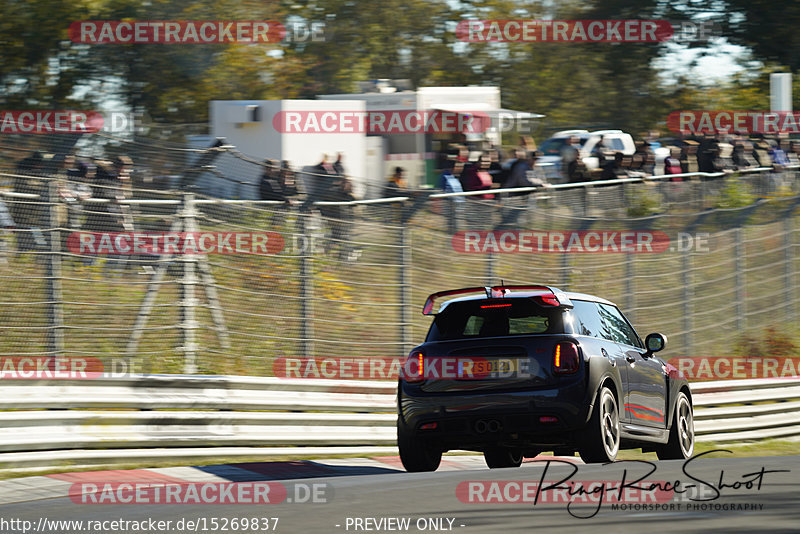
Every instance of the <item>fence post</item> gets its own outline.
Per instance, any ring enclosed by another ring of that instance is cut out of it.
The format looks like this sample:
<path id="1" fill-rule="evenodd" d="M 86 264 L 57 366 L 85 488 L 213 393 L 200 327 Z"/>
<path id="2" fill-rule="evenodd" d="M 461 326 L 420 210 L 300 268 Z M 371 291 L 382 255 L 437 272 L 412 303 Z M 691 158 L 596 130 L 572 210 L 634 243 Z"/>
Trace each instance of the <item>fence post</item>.
<path id="1" fill-rule="evenodd" d="M 794 262 L 793 245 L 794 241 L 793 236 L 793 220 L 791 216 L 787 216 L 784 220 L 784 262 L 785 268 L 784 275 L 785 293 L 787 301 L 786 306 L 786 316 L 787 322 L 794 322 L 796 315 L 794 301 L 795 294 L 794 283 Z"/>
<path id="2" fill-rule="evenodd" d="M 626 314 L 630 321 L 635 324 L 635 314 L 634 310 L 636 302 L 635 301 L 634 287 L 635 265 L 633 253 L 626 253 L 625 278 L 626 306 Z"/>
<path id="3" fill-rule="evenodd" d="M 583 216 L 588 218 L 590 207 L 590 197 L 589 186 L 584 185 L 582 189 L 583 193 Z"/>
<path id="4" fill-rule="evenodd" d="M 411 335 L 410 315 L 411 297 L 411 257 L 409 219 L 406 210 L 405 202 L 402 202 L 400 224 L 398 229 L 399 259 L 399 293 L 400 308 L 399 312 L 400 330 L 400 338 L 403 348 L 404 353 L 410 352 L 412 346 Z"/>
<path id="5" fill-rule="evenodd" d="M 43 194 L 46 190 L 47 196 L 50 234 L 49 239 L 49 252 L 47 260 L 45 277 L 46 283 L 47 313 L 48 322 L 47 351 L 53 358 L 64 352 L 63 296 L 61 261 L 61 234 L 58 218 L 59 197 L 58 192 L 58 184 L 56 180 L 50 180 L 47 188 L 41 188 Z"/>
<path id="6" fill-rule="evenodd" d="M 184 369 L 184 374 L 193 374 L 197 372 L 197 355 L 196 330 L 198 326 L 195 313 L 198 300 L 195 295 L 196 286 L 198 282 L 196 271 L 197 256 L 193 254 L 185 254 L 181 256 L 183 263 L 183 276 L 180 280 L 181 294 L 180 308 L 181 312 L 181 319 L 180 323 L 183 335 Z M 183 220 L 183 228 L 186 233 L 194 233 L 196 229 L 194 198 L 194 193 L 185 193 L 183 209 L 180 215 Z"/>
<path id="7" fill-rule="evenodd" d="M 740 334 L 744 332 L 746 328 L 745 301 L 744 253 L 743 233 L 743 229 L 741 226 L 734 230 L 735 243 L 734 248 L 735 287 L 736 307 L 736 326 L 737 330 Z"/>
<path id="8" fill-rule="evenodd" d="M 699 196 L 698 194 L 699 200 L 699 205 L 697 209 L 701 210 L 705 209 L 705 183 L 701 177 L 695 177 L 691 178 L 698 184 Z"/>
<path id="9" fill-rule="evenodd" d="M 299 277 L 300 287 L 300 353 L 303 358 L 309 359 L 314 357 L 313 326 L 313 281 L 311 259 L 313 244 L 306 231 L 306 220 L 307 214 L 299 210 L 296 221 L 296 231 L 304 245 L 300 253 Z"/>
<path id="10" fill-rule="evenodd" d="M 563 252 L 561 255 L 561 263 L 562 279 L 561 288 L 565 290 L 569 289 L 570 285 L 570 268 L 569 253 Z"/>
<path id="11" fill-rule="evenodd" d="M 489 250 L 486 261 L 485 282 L 487 286 L 491 286 L 495 284 L 495 255 Z"/>
<path id="12" fill-rule="evenodd" d="M 692 284 L 693 280 L 692 273 L 692 264 L 691 251 L 687 250 L 683 252 L 682 261 L 683 306 L 683 318 L 684 342 L 683 353 L 687 356 L 691 356 L 693 321 L 693 295 Z"/>

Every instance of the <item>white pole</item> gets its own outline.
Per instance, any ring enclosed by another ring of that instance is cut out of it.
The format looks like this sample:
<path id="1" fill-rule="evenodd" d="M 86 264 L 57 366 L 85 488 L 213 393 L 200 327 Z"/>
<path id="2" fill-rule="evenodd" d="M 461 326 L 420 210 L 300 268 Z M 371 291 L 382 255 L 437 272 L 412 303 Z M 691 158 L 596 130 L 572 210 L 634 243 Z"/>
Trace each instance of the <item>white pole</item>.
<path id="1" fill-rule="evenodd" d="M 772 73 L 770 76 L 770 111 L 775 112 L 792 112 L 792 73 Z"/>

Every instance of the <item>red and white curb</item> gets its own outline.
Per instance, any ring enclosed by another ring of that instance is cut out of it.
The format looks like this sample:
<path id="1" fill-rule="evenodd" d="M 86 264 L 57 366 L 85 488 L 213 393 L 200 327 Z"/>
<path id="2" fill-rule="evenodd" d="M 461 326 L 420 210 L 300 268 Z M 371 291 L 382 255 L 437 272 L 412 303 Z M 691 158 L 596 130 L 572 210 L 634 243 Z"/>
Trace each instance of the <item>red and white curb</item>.
<path id="1" fill-rule="evenodd" d="M 370 458 L 352 458 L 228 464 L 201 466 L 122 470 L 91 471 L 33 476 L 0 481 L 0 505 L 47 499 L 71 497 L 77 484 L 88 483 L 99 485 L 121 481 L 149 483 L 217 483 L 288 480 L 373 474 L 379 472 L 404 472 L 399 456 L 383 456 Z M 457 471 L 487 469 L 483 456 L 466 455 L 462 456 L 444 456 L 438 471 Z M 578 457 L 538 456 L 536 460 L 556 459 L 582 463 Z M 533 459 L 526 459 L 524 463 L 531 463 Z"/>

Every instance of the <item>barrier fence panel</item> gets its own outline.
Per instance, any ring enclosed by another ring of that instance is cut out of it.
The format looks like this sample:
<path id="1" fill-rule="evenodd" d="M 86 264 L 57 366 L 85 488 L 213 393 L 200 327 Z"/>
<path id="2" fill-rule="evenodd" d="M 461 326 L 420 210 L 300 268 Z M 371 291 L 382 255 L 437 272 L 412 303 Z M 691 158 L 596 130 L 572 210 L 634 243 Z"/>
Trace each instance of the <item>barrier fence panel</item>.
<path id="1" fill-rule="evenodd" d="M 338 378 L 392 378 L 395 370 L 388 361 L 357 364 L 364 359 L 403 358 L 410 348 L 424 339 L 430 319 L 419 314 L 426 295 L 443 289 L 500 283 L 543 283 L 609 298 L 631 317 L 642 335 L 656 330 L 669 336 L 668 356 L 724 355 L 775 326 L 791 334 L 798 310 L 798 171 L 763 169 L 732 176 L 696 174 L 678 182 L 661 179 L 569 184 L 507 193 L 449 195 L 426 190 L 398 198 L 356 202 L 297 196 L 291 203 L 215 197 L 202 184 L 220 174 L 234 196 L 255 198 L 264 164 L 224 147 L 188 152 L 138 148 L 166 170 L 181 161 L 180 173 L 122 187 L 68 176 L 57 169 L 2 166 L 0 198 L 15 225 L 3 232 L 0 266 L 0 352 L 5 356 L 86 356 L 108 362 L 125 358 L 137 372 Z M 178 248 L 147 248 L 131 252 L 117 236 L 134 232 L 152 236 L 182 234 Z M 657 250 L 620 251 L 622 232 L 646 236 Z M 213 240 L 208 251 L 185 246 L 189 234 Z M 235 162 L 227 176 L 216 167 L 224 158 Z M 527 232 L 535 249 L 521 247 L 519 232 Z M 324 363 L 325 359 L 353 361 L 351 365 Z M 732 207 L 742 193 L 753 197 Z M 608 237 L 615 246 L 595 248 Z M 496 241 L 505 233 L 517 240 Z"/>

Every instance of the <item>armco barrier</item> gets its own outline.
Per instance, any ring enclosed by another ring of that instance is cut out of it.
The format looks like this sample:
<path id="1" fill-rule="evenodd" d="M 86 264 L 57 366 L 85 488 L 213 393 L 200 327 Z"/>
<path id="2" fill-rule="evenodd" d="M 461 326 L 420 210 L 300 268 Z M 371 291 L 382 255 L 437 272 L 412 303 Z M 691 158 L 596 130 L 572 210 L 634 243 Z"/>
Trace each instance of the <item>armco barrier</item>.
<path id="1" fill-rule="evenodd" d="M 53 459 L 66 458 L 142 459 L 155 457 L 148 449 L 169 448 L 162 456 L 191 458 L 221 456 L 238 448 L 255 456 L 273 448 L 287 455 L 324 454 L 376 451 L 395 446 L 395 405 L 396 383 L 388 381 L 295 380 L 251 377 L 153 375 L 137 377 L 83 381 L 0 380 L 0 462 L 7 468 L 46 464 L 34 451 L 51 451 Z M 705 382 L 692 384 L 697 441 L 731 442 L 800 435 L 800 378 Z"/>

